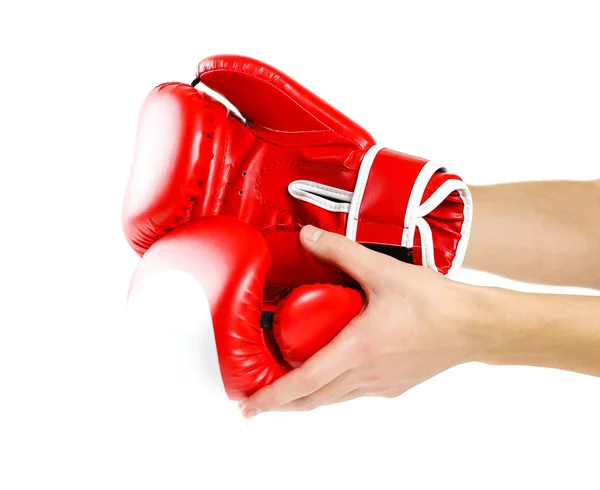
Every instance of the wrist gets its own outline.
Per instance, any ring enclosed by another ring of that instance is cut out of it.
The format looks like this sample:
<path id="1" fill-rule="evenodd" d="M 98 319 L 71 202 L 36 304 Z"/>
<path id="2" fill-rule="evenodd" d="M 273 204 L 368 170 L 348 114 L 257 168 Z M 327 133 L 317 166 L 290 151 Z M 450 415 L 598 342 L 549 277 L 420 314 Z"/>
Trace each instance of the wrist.
<path id="1" fill-rule="evenodd" d="M 500 288 L 486 287 L 473 287 L 473 312 L 472 321 L 466 326 L 473 348 L 472 361 L 495 365 L 547 365 L 546 355 L 553 350 L 551 345 L 552 339 L 543 334 L 559 314 L 560 308 L 549 315 L 556 305 L 548 304 L 549 300 L 559 301 L 560 297 L 549 298 L 545 295 L 525 293 Z"/>
<path id="2" fill-rule="evenodd" d="M 498 288 L 469 286 L 463 284 L 455 304 L 462 305 L 454 310 L 465 313 L 459 314 L 459 322 L 455 324 L 464 348 L 463 362 L 481 362 L 494 365 L 524 365 L 556 368 L 600 376 L 600 364 L 598 360 L 600 341 L 600 303 L 597 297 L 524 293 Z"/>
<path id="3" fill-rule="evenodd" d="M 461 295 L 465 307 L 460 308 L 461 313 L 457 327 L 466 347 L 467 357 L 467 362 L 483 362 L 489 364 L 505 364 L 517 342 L 516 337 L 529 335 L 525 325 L 520 322 L 521 310 L 521 301 L 519 293 L 501 288 L 464 285 Z"/>

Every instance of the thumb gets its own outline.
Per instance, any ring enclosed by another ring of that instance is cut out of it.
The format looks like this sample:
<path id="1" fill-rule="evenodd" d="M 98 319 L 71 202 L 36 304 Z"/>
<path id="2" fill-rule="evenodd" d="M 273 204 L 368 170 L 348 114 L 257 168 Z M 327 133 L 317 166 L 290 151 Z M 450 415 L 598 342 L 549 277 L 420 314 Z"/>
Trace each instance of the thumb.
<path id="1" fill-rule="evenodd" d="M 306 225 L 301 229 L 300 238 L 302 246 L 321 261 L 330 265 L 337 267 L 356 280 L 362 285 L 375 284 L 385 268 L 389 268 L 390 264 L 386 264 L 387 257 L 371 250 L 339 234 L 328 232 L 310 225 Z"/>

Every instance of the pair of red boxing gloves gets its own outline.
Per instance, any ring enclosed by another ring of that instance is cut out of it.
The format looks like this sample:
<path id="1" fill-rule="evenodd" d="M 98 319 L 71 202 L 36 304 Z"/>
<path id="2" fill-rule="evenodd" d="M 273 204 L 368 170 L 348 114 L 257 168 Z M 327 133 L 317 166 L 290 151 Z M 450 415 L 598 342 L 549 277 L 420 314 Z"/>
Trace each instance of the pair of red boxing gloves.
<path id="1" fill-rule="evenodd" d="M 378 146 L 368 132 L 289 77 L 265 63 L 241 56 L 219 55 L 201 61 L 193 84 L 169 83 L 158 86 L 149 94 L 140 112 L 134 158 L 123 208 L 123 228 L 129 243 L 142 258 L 132 278 L 130 291 L 156 274 L 170 270 L 182 271 L 200 286 L 198 304 L 209 304 L 210 318 L 206 320 L 218 365 L 218 382 L 231 399 L 241 399 L 285 374 L 328 343 L 363 308 L 363 294 L 344 273 L 315 259 L 300 245 L 299 232 L 303 225 L 310 224 L 340 234 L 397 259 L 427 267 L 453 277 L 461 266 L 468 240 L 472 211 L 471 195 L 461 179 L 435 163 Z M 194 87 L 200 82 L 228 101 L 237 111 Z"/>

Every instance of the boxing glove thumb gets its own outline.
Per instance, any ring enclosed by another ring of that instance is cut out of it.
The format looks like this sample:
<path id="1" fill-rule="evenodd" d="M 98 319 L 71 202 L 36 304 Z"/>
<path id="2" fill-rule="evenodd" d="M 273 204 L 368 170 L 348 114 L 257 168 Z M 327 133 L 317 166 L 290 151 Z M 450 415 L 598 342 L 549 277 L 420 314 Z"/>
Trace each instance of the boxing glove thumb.
<path id="1" fill-rule="evenodd" d="M 202 380 L 208 391 L 215 393 L 224 391 L 231 400 L 242 399 L 279 378 L 323 347 L 360 312 L 363 302 L 361 293 L 351 288 L 329 285 L 307 285 L 294 290 L 283 300 L 270 305 L 275 311 L 269 315 L 264 315 L 263 293 L 266 274 L 270 265 L 269 251 L 264 240 L 256 230 L 232 217 L 217 216 L 199 219 L 181 226 L 156 241 L 144 254 L 132 278 L 129 300 L 130 306 L 137 305 L 136 324 L 146 327 L 151 335 L 164 341 L 156 350 L 157 358 L 165 358 L 164 347 L 171 347 L 172 355 L 162 360 L 166 370 L 174 362 L 191 376 Z M 270 325 L 264 320 L 265 316 L 273 318 Z M 180 361 L 180 356 L 187 359 L 184 367 Z"/>
<path id="2" fill-rule="evenodd" d="M 281 302 L 274 316 L 273 325 L 273 332 L 275 340 L 284 360 L 292 367 L 297 367 L 326 345 L 356 316 L 361 312 L 363 305 L 363 296 L 358 290 L 346 287 L 328 284 L 313 284 L 299 287 L 292 291 L 285 300 Z"/>

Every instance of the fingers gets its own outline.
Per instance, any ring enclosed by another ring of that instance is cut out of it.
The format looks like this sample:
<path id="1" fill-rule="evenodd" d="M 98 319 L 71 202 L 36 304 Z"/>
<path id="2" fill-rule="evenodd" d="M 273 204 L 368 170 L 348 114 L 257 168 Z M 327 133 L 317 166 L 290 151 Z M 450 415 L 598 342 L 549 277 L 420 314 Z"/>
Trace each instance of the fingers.
<path id="1" fill-rule="evenodd" d="M 417 385 L 414 383 L 410 383 L 402 384 L 392 389 L 383 389 L 361 383 L 360 375 L 354 370 L 349 370 L 344 373 L 320 389 L 308 396 L 296 399 L 277 408 L 276 411 L 311 411 L 325 405 L 331 405 L 353 400 L 362 397 L 372 397 L 395 398 L 405 393 Z"/>
<path id="2" fill-rule="evenodd" d="M 380 276 L 380 271 L 389 267 L 388 257 L 373 251 L 339 234 L 327 232 L 310 225 L 302 227 L 300 238 L 303 246 L 320 260 L 324 262 L 339 268 L 359 282 L 362 286 L 376 284 Z"/>
<path id="3" fill-rule="evenodd" d="M 328 403 L 329 405 L 334 404 L 340 403 L 356 399 L 362 397 L 373 396 L 372 391 L 365 387 L 360 387 L 352 390 L 337 398 L 333 400 Z"/>
<path id="4" fill-rule="evenodd" d="M 343 330 L 340 334 L 301 366 L 287 374 L 270 385 L 263 388 L 252 395 L 239 405 L 243 416 L 249 418 L 261 412 L 280 410 L 282 406 L 289 404 L 294 401 L 311 395 L 341 376 L 360 362 L 361 350 L 357 342 L 357 336 L 347 335 Z"/>
<path id="5" fill-rule="evenodd" d="M 363 397 L 380 397 L 392 399 L 400 396 L 416 386 L 418 383 L 403 383 L 393 389 L 383 390 L 374 390 L 373 388 L 366 386 L 361 386 L 333 400 L 329 404 L 336 404 L 352 400 Z"/>
<path id="6" fill-rule="evenodd" d="M 308 396 L 296 399 L 280 407 L 277 411 L 310 411 L 322 406 L 332 404 L 349 392 L 353 392 L 358 391 L 357 386 L 360 381 L 357 376 L 355 371 L 349 370 L 344 373 L 323 387 Z"/>

